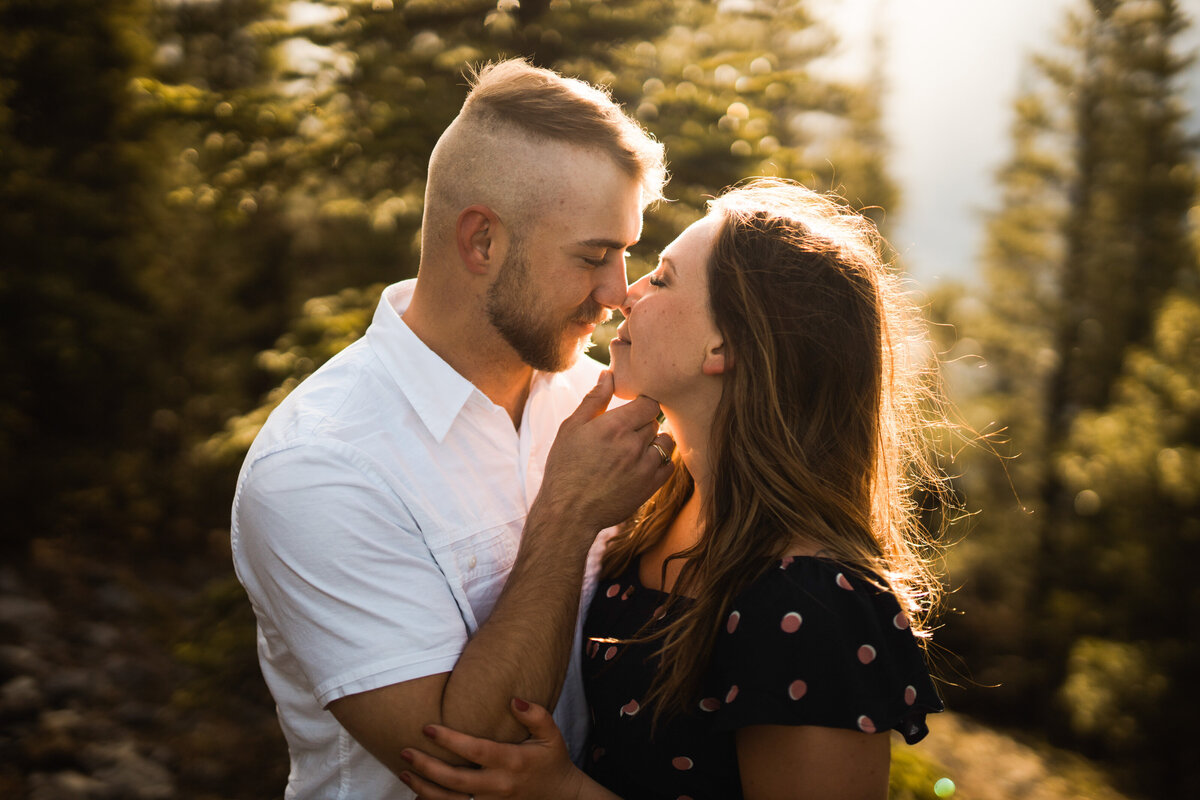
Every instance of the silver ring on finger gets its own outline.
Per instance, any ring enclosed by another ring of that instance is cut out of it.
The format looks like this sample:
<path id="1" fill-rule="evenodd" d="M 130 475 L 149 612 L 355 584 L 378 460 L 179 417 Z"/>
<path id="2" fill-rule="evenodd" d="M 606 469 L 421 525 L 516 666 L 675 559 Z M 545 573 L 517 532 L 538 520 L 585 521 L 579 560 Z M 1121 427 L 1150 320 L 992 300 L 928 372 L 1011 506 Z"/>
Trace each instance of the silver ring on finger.
<path id="1" fill-rule="evenodd" d="M 650 444 L 650 447 L 657 451 L 661 459 L 661 462 L 664 466 L 671 461 L 671 456 L 656 440 Z"/>

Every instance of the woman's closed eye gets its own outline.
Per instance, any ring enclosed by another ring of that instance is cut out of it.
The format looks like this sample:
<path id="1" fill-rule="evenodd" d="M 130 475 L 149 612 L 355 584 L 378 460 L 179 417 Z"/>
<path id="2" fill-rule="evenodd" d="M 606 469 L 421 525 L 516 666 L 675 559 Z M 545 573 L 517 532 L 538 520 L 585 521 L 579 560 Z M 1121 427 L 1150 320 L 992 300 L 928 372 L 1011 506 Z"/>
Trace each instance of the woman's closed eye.
<path id="1" fill-rule="evenodd" d="M 649 284 L 657 288 L 661 288 L 667 285 L 665 280 L 660 276 L 656 275 L 652 273 L 648 280 Z"/>

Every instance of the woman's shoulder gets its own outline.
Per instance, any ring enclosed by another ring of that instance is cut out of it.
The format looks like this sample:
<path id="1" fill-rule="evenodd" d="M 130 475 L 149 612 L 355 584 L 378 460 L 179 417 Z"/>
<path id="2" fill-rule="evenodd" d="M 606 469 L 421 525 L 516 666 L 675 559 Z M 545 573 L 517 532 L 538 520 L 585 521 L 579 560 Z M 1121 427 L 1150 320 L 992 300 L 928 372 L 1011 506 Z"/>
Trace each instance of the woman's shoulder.
<path id="1" fill-rule="evenodd" d="M 819 556 L 802 555 L 785 557 L 775 561 L 754 580 L 735 596 L 731 609 L 743 616 L 751 612 L 762 614 L 789 609 L 803 615 L 805 611 L 813 622 L 825 621 L 843 626 L 855 623 L 887 623 L 899 630 L 908 630 L 908 621 L 895 598 L 884 586 L 883 581 L 870 573 L 832 559 Z"/>
<path id="2" fill-rule="evenodd" d="M 925 734 L 924 713 L 941 710 L 941 703 L 930 680 L 923 653 L 896 599 L 871 575 L 834 560 L 801 555 L 776 561 L 735 597 L 719 631 L 713 654 L 714 679 L 725 692 L 722 724 L 734 728 L 750 724 L 804 724 L 872 732 L 892 728 L 901 731 L 911 743 Z"/>

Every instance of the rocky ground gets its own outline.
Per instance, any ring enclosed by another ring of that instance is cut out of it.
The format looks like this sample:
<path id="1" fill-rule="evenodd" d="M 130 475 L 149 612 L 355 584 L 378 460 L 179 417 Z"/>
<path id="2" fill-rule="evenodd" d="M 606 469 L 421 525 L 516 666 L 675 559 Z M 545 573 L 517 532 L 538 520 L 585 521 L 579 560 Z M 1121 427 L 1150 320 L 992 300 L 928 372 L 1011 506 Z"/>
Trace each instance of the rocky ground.
<path id="1" fill-rule="evenodd" d="M 286 780 L 286 757 L 272 707 L 254 663 L 247 604 L 219 554 L 208 561 L 189 565 L 137 563 L 137 559 L 105 559 L 84 555 L 64 542 L 38 541 L 24 558 L 0 565 L 0 798 L 39 800 L 231 800 L 279 797 Z M 1078 757 L 1015 739 L 955 714 L 942 714 L 930 719 L 931 735 L 914 749 L 938 774 L 954 781 L 953 798 L 960 800 L 1127 800 L 1109 787 L 1102 772 Z"/>
<path id="2" fill-rule="evenodd" d="M 270 705 L 259 683 L 202 706 L 205 683 L 196 667 L 177 657 L 189 628 L 186 612 L 197 607 L 204 586 L 158 568 L 159 580 L 150 581 L 129 565 L 114 567 L 72 552 L 63 542 L 35 542 L 27 562 L 0 566 L 0 797 L 35 800 L 171 800 L 175 798 L 262 798 L 280 795 L 286 773 L 286 761 Z"/>

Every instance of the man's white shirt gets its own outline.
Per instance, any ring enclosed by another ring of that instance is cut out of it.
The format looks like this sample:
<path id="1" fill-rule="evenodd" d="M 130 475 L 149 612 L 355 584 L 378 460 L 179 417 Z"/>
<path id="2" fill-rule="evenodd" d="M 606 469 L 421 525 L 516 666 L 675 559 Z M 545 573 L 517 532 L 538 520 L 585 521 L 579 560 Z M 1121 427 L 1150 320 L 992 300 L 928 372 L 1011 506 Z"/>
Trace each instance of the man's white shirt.
<path id="1" fill-rule="evenodd" d="M 594 385 L 602 366 L 584 357 L 564 373 L 535 373 L 518 432 L 508 415 L 422 343 L 400 318 L 412 295 L 412 280 L 386 288 L 365 337 L 344 350 L 301 384 L 274 411 L 252 445 L 239 476 L 232 517 L 233 564 L 258 617 L 258 655 L 292 756 L 287 798 L 411 798 L 414 794 L 352 738 L 324 707 L 340 697 L 451 670 L 470 637 L 489 615 L 514 562 L 526 514 L 540 487 L 546 457 L 559 425 Z M 578 623 L 569 670 L 555 716 L 577 761 L 587 733 L 587 716 L 579 670 L 580 634 Z M 595 583 L 600 546 L 592 547 L 581 596 L 581 617 Z"/>

